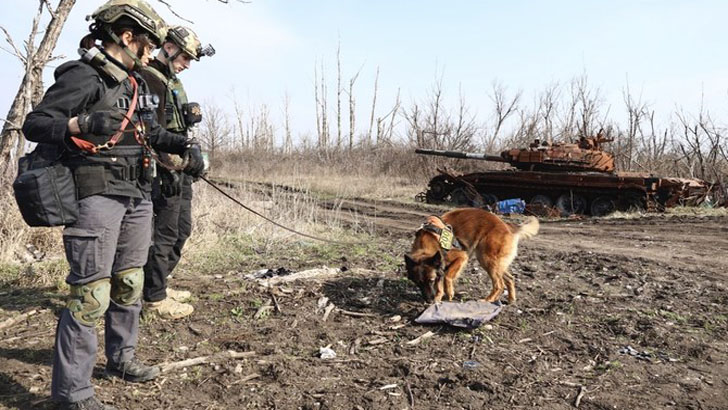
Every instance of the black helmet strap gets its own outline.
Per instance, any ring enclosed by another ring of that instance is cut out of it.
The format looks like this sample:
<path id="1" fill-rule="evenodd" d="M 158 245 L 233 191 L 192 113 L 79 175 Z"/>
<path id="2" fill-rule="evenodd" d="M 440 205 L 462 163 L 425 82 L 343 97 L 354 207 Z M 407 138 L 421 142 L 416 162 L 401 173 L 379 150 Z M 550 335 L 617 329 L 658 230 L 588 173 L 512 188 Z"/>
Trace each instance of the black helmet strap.
<path id="1" fill-rule="evenodd" d="M 134 65 L 133 70 L 140 70 L 143 66 L 139 56 L 131 51 L 127 45 L 123 43 L 120 37 L 116 34 L 111 29 L 108 25 L 104 25 L 104 29 L 111 39 L 122 48 L 125 53 L 134 61 Z"/>

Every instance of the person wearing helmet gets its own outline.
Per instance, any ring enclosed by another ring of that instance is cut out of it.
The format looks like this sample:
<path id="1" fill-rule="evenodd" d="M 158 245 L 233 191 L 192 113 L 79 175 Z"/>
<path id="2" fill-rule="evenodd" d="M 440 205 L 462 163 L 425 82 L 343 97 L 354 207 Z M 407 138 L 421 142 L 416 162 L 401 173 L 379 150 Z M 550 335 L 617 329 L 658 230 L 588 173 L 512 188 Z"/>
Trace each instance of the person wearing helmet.
<path id="1" fill-rule="evenodd" d="M 93 20 L 89 34 L 81 40 L 81 59 L 64 63 L 55 70 L 55 83 L 48 89 L 41 102 L 26 116 L 23 131 L 27 139 L 57 149 L 59 162 L 73 172 L 79 212 L 78 219 L 63 230 L 63 240 L 70 271 L 65 281 L 70 285 L 71 298 L 61 312 L 56 330 L 51 389 L 52 398 L 59 402 L 62 409 L 114 409 L 95 399 L 91 376 L 96 362 L 97 344 L 96 325 L 103 317 L 105 324 L 106 375 L 136 382 L 150 381 L 159 374 L 159 367 L 143 364 L 136 355 L 143 277 L 151 236 L 152 214 L 151 189 L 154 149 L 189 157 L 185 172 L 194 176 L 201 175 L 204 165 L 199 145 L 185 136 L 167 131 L 157 123 L 154 111 L 154 100 L 138 71 L 149 61 L 152 52 L 166 36 L 166 24 L 144 0 L 112 0 L 105 3 L 90 16 Z"/>
<path id="2" fill-rule="evenodd" d="M 194 310 L 193 306 L 187 302 L 191 297 L 191 292 L 172 289 L 167 286 L 167 279 L 179 261 L 182 249 L 191 232 L 191 221 L 192 177 L 172 170 L 160 169 L 154 181 L 152 194 L 154 209 L 154 233 L 147 263 L 144 268 L 145 278 L 143 299 L 145 314 L 151 314 L 164 319 L 179 319 L 190 315 Z M 142 71 L 142 75 L 153 93 L 159 96 L 160 103 L 157 109 L 157 116 L 160 123 L 172 132 L 187 135 L 190 129 L 202 119 L 199 104 L 188 102 L 186 93 L 178 75 L 183 71 L 190 67 L 192 60 L 199 61 L 202 56 L 210 56 L 214 54 L 214 48 L 209 45 L 203 49 L 197 36 L 191 29 L 180 26 L 170 28 L 156 59 L 152 60 Z M 180 160 L 169 155 L 169 161 Z"/>

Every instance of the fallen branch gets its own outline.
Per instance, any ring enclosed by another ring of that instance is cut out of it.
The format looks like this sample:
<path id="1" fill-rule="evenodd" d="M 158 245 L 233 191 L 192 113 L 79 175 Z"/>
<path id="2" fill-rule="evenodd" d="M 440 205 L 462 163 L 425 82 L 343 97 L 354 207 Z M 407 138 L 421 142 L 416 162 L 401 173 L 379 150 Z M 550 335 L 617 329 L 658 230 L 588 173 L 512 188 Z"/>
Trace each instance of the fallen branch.
<path id="1" fill-rule="evenodd" d="M 43 313 L 48 310 L 39 310 L 41 311 L 35 309 L 19 315 L 15 317 L 6 319 L 6 320 L 0 323 L 0 330 L 13 325 L 27 319 L 28 318 L 39 313 Z"/>
<path id="2" fill-rule="evenodd" d="M 233 359 L 238 359 L 247 358 L 255 355 L 255 351 L 243 352 L 227 351 L 212 355 L 193 358 L 170 363 L 164 363 L 159 366 L 162 373 L 163 373 L 178 369 L 212 362 L 216 360 Z"/>

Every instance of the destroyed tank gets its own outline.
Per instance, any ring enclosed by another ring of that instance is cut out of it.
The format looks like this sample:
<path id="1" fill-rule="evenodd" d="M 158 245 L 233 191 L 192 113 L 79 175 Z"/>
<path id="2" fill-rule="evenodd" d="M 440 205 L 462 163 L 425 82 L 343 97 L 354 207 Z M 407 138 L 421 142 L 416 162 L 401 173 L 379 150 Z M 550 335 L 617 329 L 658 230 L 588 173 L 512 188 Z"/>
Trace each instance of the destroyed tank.
<path id="1" fill-rule="evenodd" d="M 648 173 L 620 172 L 615 171 L 615 159 L 613 154 L 602 149 L 602 144 L 611 140 L 599 135 L 593 137 L 581 137 L 577 143 L 552 143 L 536 140 L 527 148 L 506 150 L 497 155 L 456 151 L 417 149 L 418 154 L 442 156 L 452 158 L 484 160 L 509 164 L 511 169 L 459 174 L 439 169 L 440 174 L 430 180 L 427 191 L 417 197 L 429 203 L 444 203 L 453 205 L 482 207 L 491 206 L 500 200 L 519 198 L 525 201 L 529 210 L 534 213 L 543 213 L 555 212 L 563 216 L 578 214 L 602 216 L 617 210 L 642 209 L 654 211 L 681 204 L 697 204 L 705 195 L 708 187 L 705 182 L 693 179 L 658 177 Z"/>

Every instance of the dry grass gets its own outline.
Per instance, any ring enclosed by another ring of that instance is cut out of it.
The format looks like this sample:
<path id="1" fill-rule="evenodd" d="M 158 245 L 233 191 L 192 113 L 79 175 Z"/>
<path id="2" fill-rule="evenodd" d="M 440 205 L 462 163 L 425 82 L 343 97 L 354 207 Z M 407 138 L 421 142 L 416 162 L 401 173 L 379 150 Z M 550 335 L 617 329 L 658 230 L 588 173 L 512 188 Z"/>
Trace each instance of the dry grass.
<path id="1" fill-rule="evenodd" d="M 324 153 L 304 150 L 286 155 L 264 151 L 252 153 L 230 153 L 220 156 L 220 160 L 213 162 L 212 174 L 238 180 L 252 180 L 284 185 L 337 198 L 361 197 L 375 199 L 386 199 L 412 202 L 416 194 L 424 190 L 430 177 L 435 174 L 435 167 L 432 162 L 425 161 L 411 150 L 391 147 L 383 149 L 358 149 L 352 152 L 332 152 Z"/>

